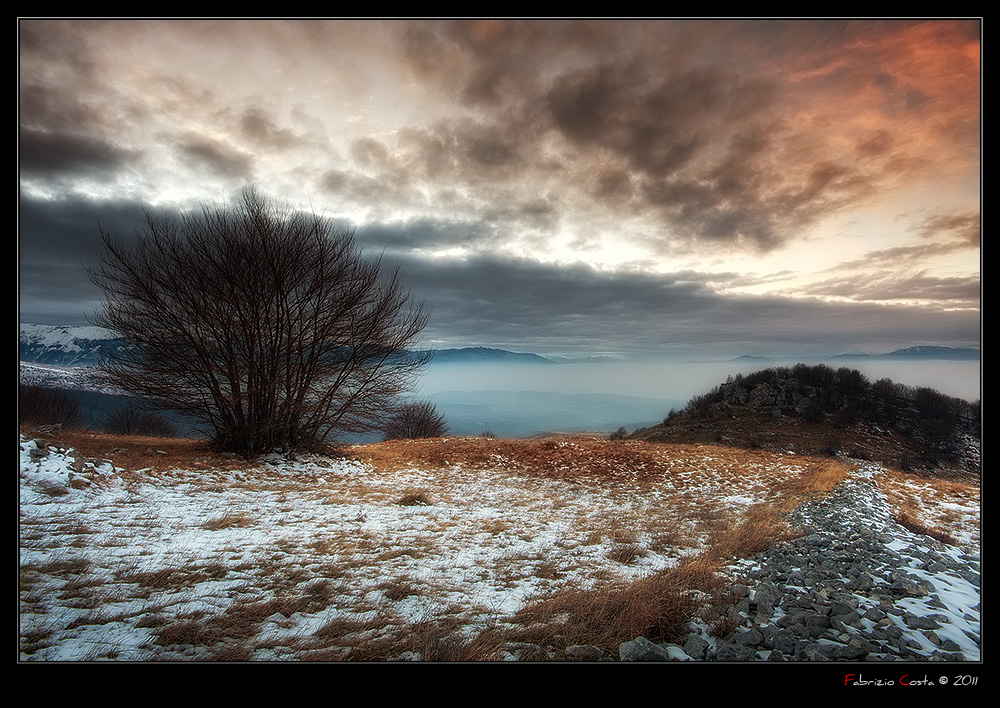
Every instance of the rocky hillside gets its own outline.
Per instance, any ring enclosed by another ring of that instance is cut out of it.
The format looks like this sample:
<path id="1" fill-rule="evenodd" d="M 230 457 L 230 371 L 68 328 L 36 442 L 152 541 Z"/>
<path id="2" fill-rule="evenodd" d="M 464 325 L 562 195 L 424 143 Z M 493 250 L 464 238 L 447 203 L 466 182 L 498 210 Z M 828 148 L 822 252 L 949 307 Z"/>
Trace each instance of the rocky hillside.
<path id="1" fill-rule="evenodd" d="M 949 397 L 928 388 L 909 388 L 886 379 L 872 383 L 856 370 L 800 365 L 788 368 L 775 368 L 732 378 L 705 394 L 693 398 L 682 411 L 672 411 L 661 424 L 633 432 L 631 439 L 661 442 L 699 442 L 807 454 L 846 454 L 852 457 L 871 460 L 906 471 L 925 472 L 978 481 L 980 474 L 980 404 Z"/>

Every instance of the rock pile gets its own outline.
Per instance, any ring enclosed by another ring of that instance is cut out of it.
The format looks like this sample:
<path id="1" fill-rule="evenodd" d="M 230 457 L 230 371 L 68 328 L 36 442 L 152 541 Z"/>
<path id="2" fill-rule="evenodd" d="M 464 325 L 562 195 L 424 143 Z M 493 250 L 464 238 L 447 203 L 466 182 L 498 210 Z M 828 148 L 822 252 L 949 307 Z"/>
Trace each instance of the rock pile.
<path id="1" fill-rule="evenodd" d="M 658 661 L 681 660 L 737 662 L 760 661 L 958 661 L 979 660 L 980 558 L 902 528 L 893 520 L 883 497 L 870 478 L 877 468 L 858 461 L 859 476 L 843 484 L 830 497 L 801 506 L 792 522 L 806 532 L 799 538 L 776 545 L 732 568 L 741 581 L 731 586 L 726 603 L 709 607 L 700 620 L 691 624 L 691 632 L 679 644 L 656 644 L 642 637 L 620 645 L 619 658 L 624 661 Z"/>

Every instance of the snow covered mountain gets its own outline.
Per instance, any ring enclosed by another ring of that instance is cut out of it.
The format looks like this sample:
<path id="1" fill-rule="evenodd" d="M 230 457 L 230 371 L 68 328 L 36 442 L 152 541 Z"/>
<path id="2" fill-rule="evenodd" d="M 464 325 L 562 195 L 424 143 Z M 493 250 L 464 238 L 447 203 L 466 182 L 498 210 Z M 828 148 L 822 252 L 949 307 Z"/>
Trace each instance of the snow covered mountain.
<path id="1" fill-rule="evenodd" d="M 19 355 L 20 361 L 65 366 L 89 367 L 94 365 L 102 352 L 121 346 L 120 341 L 112 337 L 106 330 L 92 326 L 52 326 L 28 324 L 20 324 Z"/>
<path id="2" fill-rule="evenodd" d="M 21 324 L 19 342 L 20 362 L 83 367 L 94 366 L 101 352 L 122 346 L 107 330 L 92 326 L 53 326 L 29 324 Z M 552 361 L 531 353 L 517 353 L 504 350 L 479 347 L 436 350 L 430 353 L 435 364 L 456 363 L 511 363 L 552 364 Z"/>

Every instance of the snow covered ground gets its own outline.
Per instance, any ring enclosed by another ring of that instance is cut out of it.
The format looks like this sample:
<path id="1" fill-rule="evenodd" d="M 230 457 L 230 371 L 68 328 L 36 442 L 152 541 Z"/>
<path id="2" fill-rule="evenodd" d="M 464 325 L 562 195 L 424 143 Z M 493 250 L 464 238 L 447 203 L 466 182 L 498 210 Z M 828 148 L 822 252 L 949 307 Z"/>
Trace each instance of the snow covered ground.
<path id="1" fill-rule="evenodd" d="M 676 565 L 683 556 L 697 553 L 719 524 L 774 496 L 777 484 L 803 473 L 805 462 L 793 455 L 744 457 L 737 476 L 718 448 L 704 447 L 677 458 L 648 459 L 656 477 L 613 473 L 598 479 L 584 475 L 527 475 L 499 457 L 490 469 L 440 459 L 436 465 L 379 466 L 363 459 L 269 458 L 249 467 L 125 471 L 108 462 L 79 460 L 71 449 L 42 448 L 23 434 L 20 439 L 20 658 L 25 661 L 256 659 L 261 661 L 353 658 L 363 644 L 403 637 L 427 623 L 450 619 L 470 636 L 503 623 L 532 600 L 563 586 L 586 587 L 613 579 L 637 578 Z M 978 497 L 960 514 L 951 514 L 951 531 L 969 545 L 978 544 Z M 550 451 L 555 466 L 560 451 L 555 444 Z"/>

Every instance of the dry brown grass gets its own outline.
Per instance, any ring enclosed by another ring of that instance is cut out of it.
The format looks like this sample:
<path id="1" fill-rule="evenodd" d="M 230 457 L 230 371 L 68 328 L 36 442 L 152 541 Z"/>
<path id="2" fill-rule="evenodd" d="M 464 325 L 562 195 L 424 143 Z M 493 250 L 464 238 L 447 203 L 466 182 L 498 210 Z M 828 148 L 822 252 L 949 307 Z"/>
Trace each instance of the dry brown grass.
<path id="1" fill-rule="evenodd" d="M 44 648 L 50 645 L 49 641 L 53 633 L 49 630 L 29 630 L 20 633 L 20 651 L 27 655 L 31 655 Z"/>
<path id="2" fill-rule="evenodd" d="M 286 618 L 298 613 L 318 612 L 325 608 L 331 600 L 331 592 L 328 583 L 321 582 L 312 584 L 303 594 L 284 595 L 255 602 L 236 602 L 220 613 L 206 616 L 192 616 L 166 622 L 161 614 L 145 625 L 155 629 L 156 643 L 162 646 L 177 645 L 210 648 L 213 652 L 207 657 L 211 660 L 240 661 L 249 659 L 256 645 L 253 640 L 258 636 L 262 623 L 279 618 Z"/>
<path id="3" fill-rule="evenodd" d="M 979 485 L 964 481 L 929 477 L 925 474 L 915 474 L 892 469 L 886 469 L 878 476 L 877 481 L 894 511 L 896 522 L 915 533 L 933 538 L 950 545 L 964 545 L 959 535 L 963 536 L 974 544 L 979 542 L 980 536 L 979 514 L 974 512 L 981 505 L 981 491 Z"/>
<path id="4" fill-rule="evenodd" d="M 900 525 L 917 534 L 930 537 L 949 545 L 959 545 L 959 541 L 948 532 L 942 529 L 927 525 L 905 512 L 897 512 L 895 519 Z"/>
<path id="5" fill-rule="evenodd" d="M 196 564 L 186 567 L 162 568 L 150 571 L 122 571 L 117 574 L 117 579 L 121 582 L 139 585 L 140 587 L 155 590 L 177 590 L 191 587 L 207 580 L 225 577 L 228 571 L 226 567 L 220 563 L 211 564 Z"/>
<path id="6" fill-rule="evenodd" d="M 564 589 L 519 611 L 514 620 L 522 628 L 505 632 L 506 640 L 564 649 L 570 645 L 587 644 L 599 647 L 616 656 L 619 644 L 641 635 L 654 642 L 676 641 L 684 632 L 686 625 L 699 605 L 699 593 L 708 592 L 722 583 L 716 563 L 705 555 L 686 559 L 675 568 L 628 583 L 614 582 L 592 589 Z"/>
<path id="7" fill-rule="evenodd" d="M 396 503 L 402 506 L 431 506 L 432 502 L 429 494 L 422 490 L 406 490 Z"/>
<path id="8" fill-rule="evenodd" d="M 805 501 L 826 495 L 849 476 L 849 470 L 844 463 L 834 460 L 828 460 L 820 458 L 808 458 L 807 463 L 807 470 L 805 474 L 790 478 L 778 484 L 777 488 L 785 498 L 782 504 L 783 510 L 790 510 Z"/>
<path id="9" fill-rule="evenodd" d="M 92 460 L 108 460 L 121 469 L 127 471 L 147 470 L 160 471 L 175 468 L 198 470 L 225 469 L 251 469 L 252 463 L 235 457 L 214 452 L 207 441 L 201 439 L 173 438 L 121 435 L 83 430 L 64 429 L 49 435 L 40 436 L 55 444 L 73 449 L 81 457 Z M 30 436 L 38 436 L 36 432 L 22 427 L 22 432 Z"/>
<path id="10" fill-rule="evenodd" d="M 764 551 L 772 544 L 798 536 L 796 531 L 788 526 L 781 513 L 773 505 L 763 504 L 751 507 L 740 520 L 711 535 L 708 542 L 709 550 L 705 552 L 713 557 L 723 560 L 746 557 Z"/>
<path id="11" fill-rule="evenodd" d="M 222 516 L 214 518 L 207 521 L 202 524 L 202 528 L 209 530 L 218 530 L 232 528 L 245 528 L 253 525 L 255 521 L 253 517 L 244 512 L 228 512 Z"/>
<path id="12" fill-rule="evenodd" d="M 445 662 L 471 662 L 500 660 L 506 639 L 491 631 L 470 634 L 458 619 L 445 617 L 410 624 L 402 623 L 386 614 L 377 613 L 369 618 L 345 617 L 332 620 L 310 637 L 297 640 L 296 645 L 304 649 L 301 658 L 306 661 L 348 661 L 371 662 L 405 660 L 408 656 L 422 661 Z"/>
<path id="13" fill-rule="evenodd" d="M 254 561 L 254 576 L 267 579 L 258 601 L 236 601 L 229 609 L 213 615 L 169 616 L 156 609 L 136 622 L 154 630 L 160 646 L 198 646 L 204 658 L 240 662 L 269 647 L 308 660 L 391 660 L 408 651 L 427 661 L 484 661 L 502 657 L 503 649 L 514 645 L 563 648 L 576 644 L 593 644 L 616 656 L 618 644 L 641 635 L 657 643 L 677 639 L 707 596 L 726 584 L 719 570 L 731 559 L 752 554 L 796 533 L 786 522 L 786 513 L 803 501 L 827 494 L 848 475 L 847 467 L 827 457 L 786 456 L 771 452 L 702 445 L 653 444 L 580 437 L 534 440 L 459 438 L 390 442 L 350 448 L 347 455 L 374 467 L 373 475 L 344 479 L 339 489 L 315 489 L 315 504 L 435 505 L 440 509 L 467 503 L 446 482 L 483 471 L 526 482 L 510 489 L 533 489 L 533 480 L 558 479 L 552 492 L 521 497 L 514 491 L 508 503 L 538 514 L 569 509 L 580 526 L 575 544 L 611 544 L 610 556 L 622 565 L 639 567 L 647 554 L 680 549 L 685 554 L 677 566 L 626 583 L 610 574 L 592 576 L 586 587 L 569 584 L 577 572 L 551 553 L 498 557 L 488 570 L 499 583 L 514 587 L 528 579 L 548 580 L 546 594 L 517 613 L 512 625 L 471 632 L 456 619 L 441 615 L 417 624 L 394 615 L 364 593 L 334 585 L 362 567 L 382 573 L 367 587 L 390 601 L 427 597 L 436 587 L 410 577 L 393 562 L 438 554 L 431 526 L 391 547 L 362 527 L 363 518 L 316 530 L 315 538 L 275 538 L 269 556 Z M 88 456 L 111 459 L 130 474 L 169 473 L 171 469 L 204 470 L 201 492 L 223 491 L 213 473 L 221 469 L 251 469 L 247 462 L 213 454 L 203 442 L 147 439 L 70 432 L 60 442 Z M 118 572 L 116 582 L 133 585 L 129 593 L 175 592 L 241 572 L 237 565 L 193 563 L 187 566 Z M 29 591 L 39 574 L 60 577 L 82 603 L 101 599 L 81 575 L 89 570 L 89 561 L 70 552 L 42 567 L 22 568 L 22 592 Z M 311 636 L 263 640 L 258 635 L 265 620 L 334 607 L 345 614 Z M 534 529 L 515 516 L 483 520 L 479 533 L 530 539 Z M 603 515 L 573 510 L 577 491 L 593 489 L 613 499 L 615 512 Z M 202 523 L 205 530 L 247 527 L 261 520 L 237 508 Z M 655 513 L 618 507 L 615 495 L 634 496 L 637 489 L 655 496 Z M 390 484 L 395 472 L 414 468 L 442 474 L 397 486 Z M 250 495 L 256 488 L 279 492 L 289 477 L 242 481 Z M 761 501 L 744 508 L 722 502 L 729 495 L 750 494 Z M 93 530 L 82 526 L 62 528 L 63 535 L 77 539 L 93 538 Z M 967 488 L 941 486 L 941 495 L 969 495 Z M 30 646 L 45 646 L 47 634 L 22 640 Z M 726 617 L 719 616 L 712 625 L 724 632 Z M 718 499 L 704 496 L 706 487 L 718 490 Z M 545 651 L 520 658 L 549 658 Z M 918 523 L 916 515 L 903 515 L 908 523 Z M 314 556 L 310 564 L 296 558 L 307 555 Z M 104 617 L 96 605 L 92 620 Z M 149 447 L 167 454 L 144 452 Z M 128 447 L 129 455 L 114 452 Z"/>
<path id="14" fill-rule="evenodd" d="M 493 632 L 487 632 L 470 637 L 463 633 L 461 627 L 449 622 L 422 622 L 413 629 L 410 650 L 424 661 L 447 662 L 475 662 L 499 660 L 506 641 L 505 637 Z"/>

